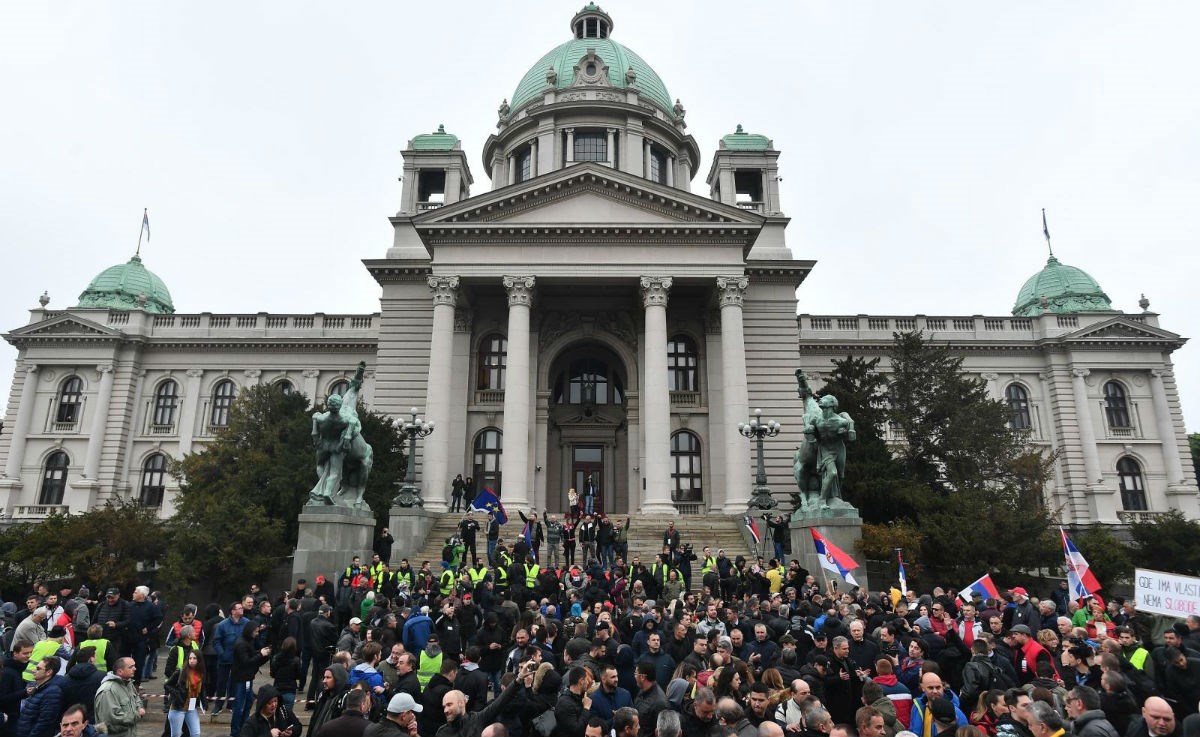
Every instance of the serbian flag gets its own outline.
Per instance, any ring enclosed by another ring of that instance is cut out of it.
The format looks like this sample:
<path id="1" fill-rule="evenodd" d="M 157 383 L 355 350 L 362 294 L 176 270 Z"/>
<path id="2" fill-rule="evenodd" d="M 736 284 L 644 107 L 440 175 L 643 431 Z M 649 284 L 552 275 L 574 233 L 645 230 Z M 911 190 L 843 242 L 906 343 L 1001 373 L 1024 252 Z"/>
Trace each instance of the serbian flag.
<path id="1" fill-rule="evenodd" d="M 148 218 L 148 209 L 144 208 L 144 212 L 140 237 L 144 234 L 147 243 L 150 239 L 150 224 Z"/>
<path id="2" fill-rule="evenodd" d="M 858 586 L 850 571 L 859 565 L 848 555 L 826 539 L 814 528 L 810 528 L 814 543 L 821 567 L 826 570 L 839 575 L 849 584 L 853 586 Z"/>
<path id="3" fill-rule="evenodd" d="M 983 599 L 998 599 L 1000 595 L 998 589 L 992 580 L 989 574 L 985 574 L 974 582 L 963 588 L 959 593 L 959 597 L 969 602 L 971 598 L 971 592 L 978 592 Z"/>
<path id="4" fill-rule="evenodd" d="M 744 524 L 754 541 L 755 546 L 758 546 L 761 542 L 761 536 L 755 520 L 749 515 L 744 515 Z"/>
<path id="5" fill-rule="evenodd" d="M 1082 599 L 1090 597 L 1100 590 L 1101 586 L 1094 574 L 1090 571 L 1089 564 L 1064 530 L 1060 526 L 1060 533 L 1062 541 L 1065 559 L 1065 565 L 1069 589 L 1075 598 Z"/>
<path id="6" fill-rule="evenodd" d="M 898 561 L 898 576 L 901 592 L 906 594 L 908 589 L 905 570 L 902 558 L 902 551 L 898 547 L 897 551 Z"/>
<path id="7" fill-rule="evenodd" d="M 507 524 L 508 518 L 505 508 L 493 491 L 488 488 L 485 488 L 477 494 L 472 503 L 472 509 L 478 510 L 487 513 L 493 513 L 494 517 L 498 524 Z"/>

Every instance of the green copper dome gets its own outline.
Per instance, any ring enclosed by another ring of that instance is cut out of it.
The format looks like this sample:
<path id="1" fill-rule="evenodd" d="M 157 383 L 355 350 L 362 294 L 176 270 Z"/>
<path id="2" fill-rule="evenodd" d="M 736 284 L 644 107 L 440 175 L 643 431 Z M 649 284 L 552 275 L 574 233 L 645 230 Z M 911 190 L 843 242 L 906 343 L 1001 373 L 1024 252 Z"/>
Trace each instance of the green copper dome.
<path id="1" fill-rule="evenodd" d="M 1110 299 L 1095 280 L 1083 270 L 1062 264 L 1052 254 L 1043 269 L 1028 279 L 1020 290 L 1012 314 L 1016 316 L 1036 316 L 1043 313 L 1113 312 Z"/>
<path id="2" fill-rule="evenodd" d="M 672 99 L 660 77 L 638 54 L 607 37 L 612 25 L 606 13 L 593 3 L 589 3 L 571 21 L 577 37 L 558 46 L 543 56 L 524 76 L 513 93 L 510 108 L 515 111 L 527 103 L 541 96 L 547 85 L 547 71 L 553 69 L 556 75 L 555 85 L 558 90 L 572 85 L 575 80 L 574 68 L 587 53 L 588 49 L 595 49 L 595 53 L 608 67 L 608 81 L 614 88 L 627 89 L 626 73 L 631 67 L 637 77 L 634 84 L 641 96 L 653 101 L 669 112 L 673 107 Z M 593 19 L 600 24 L 600 37 L 585 35 L 591 32 L 583 23 Z"/>
<path id="3" fill-rule="evenodd" d="M 174 313 L 173 302 L 166 286 L 160 278 L 145 268 L 139 256 L 135 255 L 129 262 L 110 267 L 94 278 L 80 296 L 78 307 L 123 310 L 141 309 L 147 312 L 158 314 Z"/>
<path id="4" fill-rule="evenodd" d="M 766 136 L 759 134 L 752 134 L 744 132 L 742 125 L 738 124 L 735 133 L 724 135 L 721 140 L 722 147 L 729 150 L 756 151 L 770 150 L 770 139 Z"/>
<path id="5" fill-rule="evenodd" d="M 410 145 L 413 150 L 436 151 L 452 151 L 459 142 L 458 136 L 445 132 L 444 125 L 440 124 L 434 133 L 417 135 L 411 140 Z"/>

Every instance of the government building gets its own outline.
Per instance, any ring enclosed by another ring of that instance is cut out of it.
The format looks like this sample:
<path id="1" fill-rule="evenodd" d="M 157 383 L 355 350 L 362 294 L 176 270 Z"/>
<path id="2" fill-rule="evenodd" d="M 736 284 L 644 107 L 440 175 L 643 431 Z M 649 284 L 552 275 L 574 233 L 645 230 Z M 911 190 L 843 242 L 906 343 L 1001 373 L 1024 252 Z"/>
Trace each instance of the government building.
<path id="1" fill-rule="evenodd" d="M 536 61 L 499 108 L 496 129 L 473 162 L 459 139 L 444 128 L 414 136 L 405 147 L 402 196 L 391 242 L 361 256 L 381 290 L 378 313 L 368 314 L 228 314 L 214 303 L 177 312 L 166 283 L 136 256 L 97 275 L 69 309 L 31 309 L 28 322 L 3 334 L 19 355 L 0 435 L 0 511 L 7 520 L 37 520 L 56 511 L 80 512 L 115 498 L 135 499 L 170 516 L 177 484 L 165 471 L 169 459 L 200 450 L 225 423 L 237 394 L 255 384 L 303 394 L 318 406 L 328 394 L 344 392 L 357 361 L 369 365 L 361 397 L 372 409 L 400 418 L 413 406 L 438 429 L 421 443 L 420 481 L 427 509 L 445 511 L 455 474 L 499 491 L 509 509 L 563 509 L 569 490 L 592 478 L 603 510 L 623 514 L 740 514 L 748 507 L 754 470 L 752 446 L 737 430 L 757 407 L 784 426 L 780 437 L 767 443 L 769 483 L 782 500 L 793 487 L 791 464 L 803 413 L 793 372 L 801 367 L 818 388 L 834 357 L 884 355 L 895 331 L 918 330 L 950 345 L 1012 410 L 1012 426 L 1058 457 L 1047 499 L 1065 524 L 1118 523 L 1176 508 L 1200 516 L 1171 356 L 1184 342 L 1147 309 L 1124 314 L 1085 272 L 1051 259 L 1022 286 L 1012 307 L 980 305 L 991 316 L 797 315 L 797 290 L 817 263 L 788 249 L 776 150 L 770 137 L 740 128 L 707 145 L 688 134 L 685 108 L 643 58 L 613 39 L 613 18 L 591 3 L 570 19 L 570 37 Z M 701 145 L 713 147 L 708 171 L 700 171 Z"/>

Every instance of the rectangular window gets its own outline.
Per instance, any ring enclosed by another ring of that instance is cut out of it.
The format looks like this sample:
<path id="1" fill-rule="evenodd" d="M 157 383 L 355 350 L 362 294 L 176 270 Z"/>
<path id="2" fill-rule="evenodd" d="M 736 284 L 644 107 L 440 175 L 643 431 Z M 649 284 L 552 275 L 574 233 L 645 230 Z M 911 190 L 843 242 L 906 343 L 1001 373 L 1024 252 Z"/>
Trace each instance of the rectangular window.
<path id="1" fill-rule="evenodd" d="M 657 146 L 651 146 L 650 150 L 649 173 L 651 181 L 663 184 L 667 184 L 667 171 L 668 159 L 665 151 Z"/>
<path id="2" fill-rule="evenodd" d="M 574 161 L 607 161 L 607 134 L 602 132 L 576 132 L 574 136 Z"/>
<path id="3" fill-rule="evenodd" d="M 532 171 L 532 152 L 530 147 L 526 147 L 521 151 L 516 154 L 517 181 L 520 182 L 530 179 Z"/>

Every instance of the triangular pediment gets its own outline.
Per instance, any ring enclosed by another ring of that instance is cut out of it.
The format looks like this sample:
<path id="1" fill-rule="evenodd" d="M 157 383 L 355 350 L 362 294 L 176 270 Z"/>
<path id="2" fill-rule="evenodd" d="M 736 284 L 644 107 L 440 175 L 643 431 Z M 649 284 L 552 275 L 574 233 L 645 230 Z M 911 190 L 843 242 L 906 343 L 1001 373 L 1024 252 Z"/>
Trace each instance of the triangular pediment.
<path id="1" fill-rule="evenodd" d="M 1177 334 L 1138 321 L 1128 316 L 1119 316 L 1091 325 L 1063 336 L 1062 340 L 1070 342 L 1111 341 L 1144 341 L 1156 343 L 1166 341 L 1182 344 L 1184 339 Z"/>
<path id="2" fill-rule="evenodd" d="M 14 338 L 30 338 L 72 336 L 79 337 L 104 337 L 119 338 L 123 335 L 118 331 L 72 314 L 65 313 L 42 321 L 24 326 L 10 332 L 9 337 Z"/>
<path id="3" fill-rule="evenodd" d="M 474 227 L 526 225 L 585 226 L 604 224 L 608 226 L 637 225 L 707 226 L 760 228 L 766 219 L 759 215 L 601 165 L 589 162 L 575 165 L 423 213 L 412 220 L 417 229 L 432 226 Z"/>

